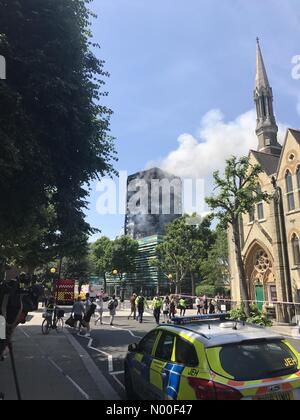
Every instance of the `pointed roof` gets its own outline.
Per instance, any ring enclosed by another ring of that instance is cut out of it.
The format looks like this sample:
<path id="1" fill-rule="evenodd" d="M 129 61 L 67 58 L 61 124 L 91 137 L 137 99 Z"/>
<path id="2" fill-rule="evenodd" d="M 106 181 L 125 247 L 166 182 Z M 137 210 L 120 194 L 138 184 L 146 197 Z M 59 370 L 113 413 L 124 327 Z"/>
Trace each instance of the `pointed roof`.
<path id="1" fill-rule="evenodd" d="M 300 146 L 300 130 L 290 129 L 287 130 L 290 131 L 292 134 L 294 138 Z"/>
<path id="2" fill-rule="evenodd" d="M 269 88 L 270 86 L 265 66 L 261 49 L 259 41 L 259 38 L 257 38 L 257 43 L 256 64 L 256 75 L 255 88 L 259 90 L 262 88 Z"/>
<path id="3" fill-rule="evenodd" d="M 269 176 L 276 174 L 280 159 L 280 156 L 272 155 L 270 154 L 257 151 L 251 150 L 256 159 L 262 167 L 266 174 Z"/>

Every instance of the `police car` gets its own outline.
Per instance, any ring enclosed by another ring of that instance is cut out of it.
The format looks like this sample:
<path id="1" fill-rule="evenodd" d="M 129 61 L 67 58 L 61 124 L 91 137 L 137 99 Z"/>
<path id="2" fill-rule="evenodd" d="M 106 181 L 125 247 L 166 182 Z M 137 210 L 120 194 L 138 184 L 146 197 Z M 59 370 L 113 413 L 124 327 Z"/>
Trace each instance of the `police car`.
<path id="1" fill-rule="evenodd" d="M 137 344 L 129 345 L 129 351 L 125 360 L 125 386 L 128 399 L 159 400 L 300 400 L 300 356 L 292 346 L 282 337 L 264 328 L 242 323 L 231 322 L 226 314 L 178 318 L 174 318 L 173 323 L 161 325 L 149 333 Z"/>

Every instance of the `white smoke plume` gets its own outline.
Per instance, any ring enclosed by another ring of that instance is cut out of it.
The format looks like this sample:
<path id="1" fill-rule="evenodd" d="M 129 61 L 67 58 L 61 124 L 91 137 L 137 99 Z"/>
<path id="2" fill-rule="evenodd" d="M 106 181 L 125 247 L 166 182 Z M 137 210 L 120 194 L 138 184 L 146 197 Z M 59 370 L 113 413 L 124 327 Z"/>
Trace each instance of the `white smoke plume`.
<path id="1" fill-rule="evenodd" d="M 233 155 L 240 156 L 247 155 L 250 149 L 257 149 L 258 140 L 255 133 L 256 125 L 256 114 L 254 110 L 249 111 L 239 116 L 234 120 L 229 122 L 225 122 L 225 118 L 222 112 L 218 108 L 210 111 L 202 118 L 199 129 L 195 136 L 191 134 L 183 134 L 179 136 L 178 141 L 179 145 L 177 149 L 169 153 L 169 155 L 157 162 L 149 162 L 147 167 L 158 166 L 162 169 L 170 173 L 183 178 L 205 178 L 210 177 L 215 170 L 224 170 L 226 159 Z M 282 144 L 286 129 L 285 125 L 279 123 L 279 140 Z"/>

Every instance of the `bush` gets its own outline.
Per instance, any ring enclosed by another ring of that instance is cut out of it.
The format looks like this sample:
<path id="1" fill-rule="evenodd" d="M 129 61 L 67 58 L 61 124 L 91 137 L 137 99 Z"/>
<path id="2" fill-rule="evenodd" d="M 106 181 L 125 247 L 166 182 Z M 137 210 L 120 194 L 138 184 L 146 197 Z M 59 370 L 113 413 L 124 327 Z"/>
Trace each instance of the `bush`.
<path id="1" fill-rule="evenodd" d="M 243 303 L 240 308 L 236 308 L 230 311 L 230 319 L 234 321 L 239 321 L 244 322 L 265 327 L 269 327 L 272 326 L 272 323 L 266 314 L 262 312 L 264 311 L 260 311 L 256 305 L 250 305 L 250 317 L 247 317 L 245 311 Z"/>

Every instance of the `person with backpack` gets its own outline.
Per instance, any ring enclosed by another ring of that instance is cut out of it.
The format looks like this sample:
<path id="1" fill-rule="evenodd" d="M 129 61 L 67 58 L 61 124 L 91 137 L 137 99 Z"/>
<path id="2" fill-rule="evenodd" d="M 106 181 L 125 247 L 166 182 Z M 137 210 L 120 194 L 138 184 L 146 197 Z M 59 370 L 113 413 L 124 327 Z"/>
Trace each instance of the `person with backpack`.
<path id="1" fill-rule="evenodd" d="M 90 324 L 92 316 L 94 315 L 96 310 L 97 306 L 95 302 L 91 300 L 90 303 L 89 308 L 85 315 L 83 319 L 83 324 L 86 329 L 86 332 L 85 337 L 88 338 L 90 337 L 91 329 Z"/>
<path id="2" fill-rule="evenodd" d="M 138 314 L 137 321 L 138 319 L 141 324 L 143 321 L 143 316 L 145 309 L 148 305 L 147 304 L 146 298 L 144 297 L 142 293 L 140 293 L 140 294 L 137 298 L 135 303 L 138 311 Z"/>
<path id="3" fill-rule="evenodd" d="M 152 302 L 152 304 L 153 314 L 157 325 L 159 325 L 160 321 L 161 308 L 162 308 L 163 303 L 159 296 L 155 296 Z"/>
<path id="4" fill-rule="evenodd" d="M 130 301 L 131 311 L 129 317 L 128 315 L 128 320 L 130 319 L 133 314 L 133 319 L 136 319 L 136 301 L 137 297 L 136 293 L 133 293 L 132 298 L 131 296 Z"/>
<path id="5" fill-rule="evenodd" d="M 118 300 L 117 300 L 115 295 L 114 294 L 110 300 L 109 300 L 108 304 L 108 308 L 110 315 L 110 324 L 112 327 L 114 320 L 114 318 L 116 314 L 116 309 L 118 306 Z"/>

